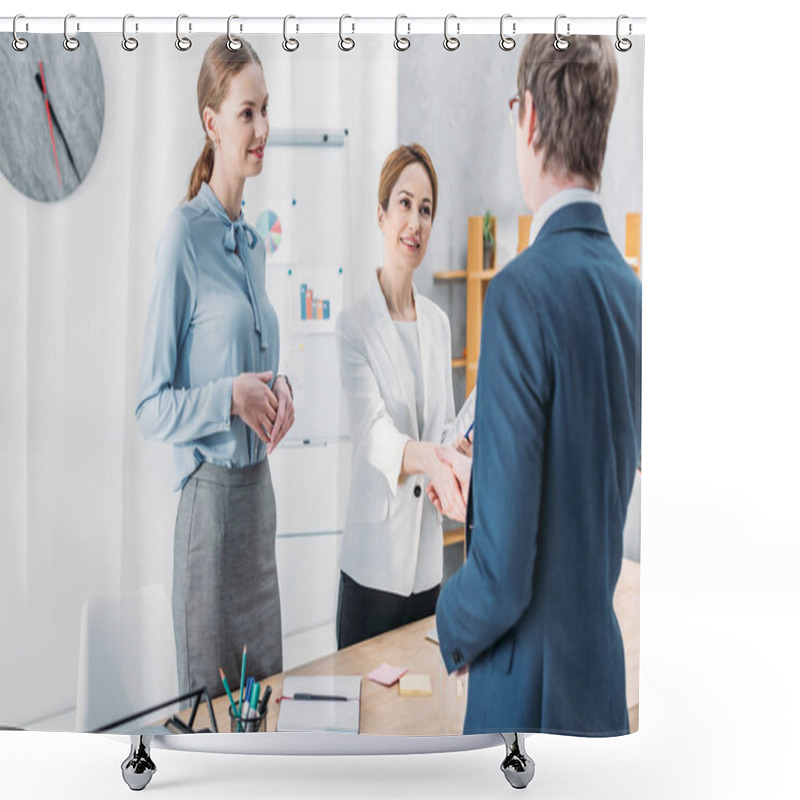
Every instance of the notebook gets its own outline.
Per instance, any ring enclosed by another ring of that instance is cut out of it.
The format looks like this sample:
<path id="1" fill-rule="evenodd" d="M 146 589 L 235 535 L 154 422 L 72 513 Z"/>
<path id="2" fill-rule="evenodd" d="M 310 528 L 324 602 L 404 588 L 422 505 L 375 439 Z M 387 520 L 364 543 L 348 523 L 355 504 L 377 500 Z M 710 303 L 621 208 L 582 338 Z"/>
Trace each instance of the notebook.
<path id="1" fill-rule="evenodd" d="M 277 729 L 280 732 L 317 731 L 353 733 L 359 733 L 360 712 L 361 676 L 334 675 L 320 676 L 290 676 L 284 679 Z M 298 694 L 309 694 L 318 698 L 331 697 L 346 697 L 348 700 L 304 699 L 291 699 Z"/>

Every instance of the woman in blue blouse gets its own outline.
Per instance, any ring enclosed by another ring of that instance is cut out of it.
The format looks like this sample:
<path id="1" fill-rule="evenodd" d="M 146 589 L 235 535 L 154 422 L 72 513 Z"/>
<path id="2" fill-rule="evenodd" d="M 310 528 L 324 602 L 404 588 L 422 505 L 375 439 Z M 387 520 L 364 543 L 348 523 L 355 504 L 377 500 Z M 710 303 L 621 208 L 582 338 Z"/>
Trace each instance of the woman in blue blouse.
<path id="1" fill-rule="evenodd" d="M 275 503 L 267 458 L 293 424 L 292 390 L 285 376 L 275 376 L 279 361 L 279 322 L 265 290 L 265 245 L 256 231 L 245 222 L 241 210 L 245 180 L 260 173 L 269 129 L 266 85 L 259 57 L 246 41 L 236 52 L 226 49 L 227 37 L 218 37 L 205 54 L 198 81 L 198 107 L 206 135 L 205 145 L 192 173 L 187 202 L 171 213 L 156 252 L 156 276 L 143 346 L 137 418 L 144 436 L 173 444 L 177 487 L 181 492 L 175 530 L 172 604 L 180 693 L 206 686 L 213 697 L 223 692 L 218 669 L 238 676 L 243 645 L 247 645 L 247 671 L 262 677 L 282 670 L 281 614 L 275 559 Z"/>

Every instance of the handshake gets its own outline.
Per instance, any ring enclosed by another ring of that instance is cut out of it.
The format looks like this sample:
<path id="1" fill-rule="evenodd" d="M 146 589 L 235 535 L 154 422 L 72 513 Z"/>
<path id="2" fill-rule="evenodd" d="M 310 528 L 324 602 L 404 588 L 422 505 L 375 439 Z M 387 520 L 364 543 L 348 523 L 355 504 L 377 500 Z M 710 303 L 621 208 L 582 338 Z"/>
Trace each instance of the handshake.
<path id="1" fill-rule="evenodd" d="M 455 521 L 466 522 L 466 517 L 472 464 L 471 451 L 471 443 L 462 438 L 456 446 L 434 446 L 434 456 L 428 470 L 429 481 L 427 491 L 429 499 L 439 512 Z"/>

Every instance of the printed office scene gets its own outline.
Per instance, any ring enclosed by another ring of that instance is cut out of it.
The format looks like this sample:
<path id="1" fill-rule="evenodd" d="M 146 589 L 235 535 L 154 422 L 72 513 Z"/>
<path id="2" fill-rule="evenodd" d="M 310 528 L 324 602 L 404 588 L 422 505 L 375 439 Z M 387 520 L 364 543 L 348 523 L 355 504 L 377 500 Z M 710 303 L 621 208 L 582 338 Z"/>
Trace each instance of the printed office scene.
<path id="1" fill-rule="evenodd" d="M 419 37 L 402 53 L 384 37 L 361 36 L 350 53 L 320 36 L 287 53 L 269 37 L 251 37 L 231 52 L 225 38 L 196 36 L 190 51 L 178 52 L 171 37 L 152 36 L 131 54 L 113 36 L 85 36 L 77 52 L 63 50 L 61 37 L 32 36 L 28 53 L 0 47 L 2 251 L 2 646 L 0 650 L 0 724 L 23 729 L 176 733 L 317 731 L 418 736 L 522 730 L 609 737 L 638 730 L 639 496 L 641 456 L 642 103 L 644 46 L 617 53 L 613 37 L 574 37 L 564 52 L 542 35 L 498 56 L 497 37 L 471 37 L 450 53 L 437 37 Z"/>

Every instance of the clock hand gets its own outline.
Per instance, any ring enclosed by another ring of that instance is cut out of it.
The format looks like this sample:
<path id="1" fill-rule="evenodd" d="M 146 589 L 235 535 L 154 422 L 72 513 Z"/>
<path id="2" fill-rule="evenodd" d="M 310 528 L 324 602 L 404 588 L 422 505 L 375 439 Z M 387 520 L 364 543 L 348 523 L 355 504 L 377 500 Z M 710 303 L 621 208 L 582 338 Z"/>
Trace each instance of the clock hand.
<path id="1" fill-rule="evenodd" d="M 60 171 L 54 136 L 49 103 L 43 77 L 43 69 L 42 62 L 40 59 L 39 64 L 39 72 L 36 76 L 37 84 L 42 92 L 44 98 L 45 106 L 47 114 L 53 152 L 60 189 L 63 186 Z"/>
<path id="2" fill-rule="evenodd" d="M 56 116 L 55 111 L 48 99 L 42 73 L 41 81 L 39 75 L 36 76 L 37 83 L 44 95 L 48 108 L 48 116 L 52 115 L 52 121 L 61 137 L 67 152 L 68 157 L 75 173 L 80 181 L 80 174 L 77 168 L 69 146 L 65 136 Z M 51 134 L 52 136 L 52 127 Z"/>

